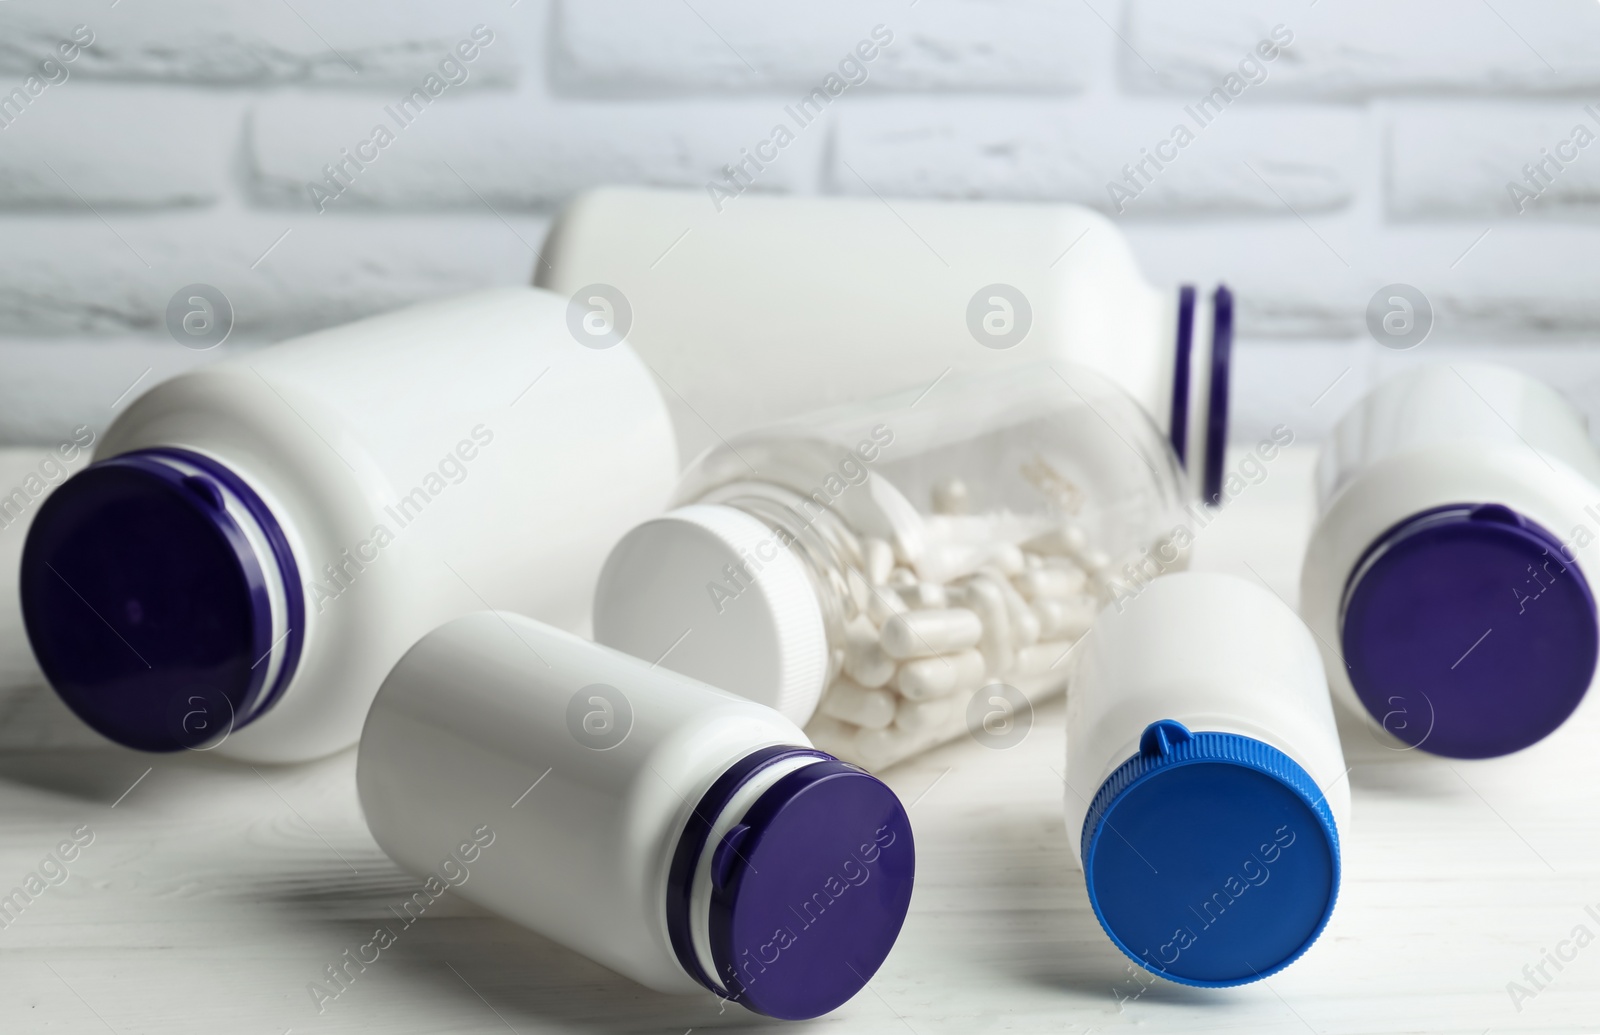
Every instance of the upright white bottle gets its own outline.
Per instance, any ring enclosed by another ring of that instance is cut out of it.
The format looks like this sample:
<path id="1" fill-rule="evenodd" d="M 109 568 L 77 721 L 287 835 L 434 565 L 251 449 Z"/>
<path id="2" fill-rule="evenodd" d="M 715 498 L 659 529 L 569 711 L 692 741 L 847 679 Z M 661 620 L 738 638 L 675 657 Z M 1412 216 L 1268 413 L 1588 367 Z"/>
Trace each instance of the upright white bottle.
<path id="1" fill-rule="evenodd" d="M 1158 572 L 1187 564 L 1184 480 L 1167 442 L 1133 401 L 1094 371 L 1061 365 L 946 377 L 934 386 L 847 406 L 736 437 L 703 455 L 687 471 L 676 495 L 678 508 L 627 533 L 605 563 L 595 596 L 595 636 L 606 644 L 777 708 L 804 726 L 819 747 L 878 770 L 940 742 L 1012 719 L 990 703 L 997 696 L 1015 713 L 1064 685 L 1068 656 L 1104 600 Z"/>
<path id="2" fill-rule="evenodd" d="M 1378 386 L 1341 419 L 1323 450 L 1318 469 L 1319 518 L 1308 546 L 1301 577 L 1301 611 L 1321 640 L 1334 694 L 1401 745 L 1460 759 L 1510 754 L 1545 738 L 1573 713 L 1595 679 L 1600 632 L 1593 592 L 1585 573 L 1600 570 L 1600 459 L 1580 413 L 1549 386 L 1518 372 L 1492 365 L 1459 363 L 1413 369 Z"/>
<path id="3" fill-rule="evenodd" d="M 424 637 L 385 680 L 362 734 L 357 776 L 363 810 L 377 842 L 402 866 L 520 923 L 658 992 L 691 993 L 704 988 L 765 1015 L 786 1019 L 818 1017 L 850 999 L 876 972 L 898 936 L 911 896 L 916 855 L 909 820 L 893 791 L 863 771 L 812 748 L 796 726 L 772 710 L 520 616 L 482 611 L 456 619 Z"/>
<path id="4" fill-rule="evenodd" d="M 1340 833 L 1348 830 L 1349 789 L 1322 665 L 1312 637 L 1292 611 L 1269 591 L 1237 577 L 1182 572 L 1153 580 L 1136 598 L 1105 609 L 1084 646 L 1068 695 L 1065 811 L 1068 830 L 1096 916 L 1117 947 L 1150 972 L 1184 984 L 1215 987 L 1248 983 L 1289 965 L 1315 941 L 1330 917 L 1340 887 Z"/>
<path id="5" fill-rule="evenodd" d="M 748 192 L 719 204 L 700 191 L 605 188 L 580 195 L 562 212 L 545 243 L 535 282 L 573 298 L 574 305 L 628 326 L 627 339 L 667 383 L 686 460 L 725 437 L 830 406 L 929 385 L 946 371 L 982 371 L 1024 362 L 1067 362 L 1098 370 L 1139 401 L 1171 442 L 1199 497 L 1215 502 L 1223 477 L 1233 320 L 1232 295 L 1147 285 L 1120 230 L 1103 214 L 1075 205 L 861 198 L 772 196 Z"/>
<path id="6" fill-rule="evenodd" d="M 160 384 L 130 406 L 103 435 L 93 464 L 63 483 L 41 506 L 28 533 L 20 575 L 24 622 L 40 666 L 64 701 L 95 730 L 126 746 L 155 751 L 210 747 L 242 759 L 279 762 L 319 757 L 353 744 L 380 682 L 404 650 L 440 621 L 488 605 L 511 607 L 570 628 L 585 625 L 595 576 L 608 548 L 624 530 L 660 509 L 678 468 L 668 415 L 647 370 L 627 347 L 586 348 L 568 331 L 565 299 L 537 289 L 516 288 L 475 294 L 376 317 L 215 363 Z"/>

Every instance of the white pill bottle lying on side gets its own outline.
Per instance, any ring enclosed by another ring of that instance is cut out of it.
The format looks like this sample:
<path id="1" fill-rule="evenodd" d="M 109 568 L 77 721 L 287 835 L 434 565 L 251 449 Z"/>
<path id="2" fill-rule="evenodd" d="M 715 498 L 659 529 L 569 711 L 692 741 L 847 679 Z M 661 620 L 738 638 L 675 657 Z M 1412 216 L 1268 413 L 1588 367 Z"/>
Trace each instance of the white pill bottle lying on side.
<path id="1" fill-rule="evenodd" d="M 720 200 L 704 191 L 605 188 L 580 195 L 563 210 L 544 245 L 536 281 L 594 310 L 601 325 L 625 313 L 628 340 L 681 396 L 670 397 L 685 459 L 729 436 L 828 407 L 928 385 L 946 371 L 984 372 L 1031 362 L 1071 363 L 1098 370 L 1141 404 L 1187 467 L 1195 494 L 1214 502 L 1222 486 L 1235 306 L 1228 289 L 1158 288 L 1147 283 L 1123 234 L 1110 218 L 1089 208 L 1064 204 L 896 199 L 892 207 L 873 197 L 787 197 L 748 191 Z"/>
<path id="2" fill-rule="evenodd" d="M 1600 630 L 1590 576 L 1600 569 L 1600 456 L 1589 438 L 1584 417 L 1552 388 L 1517 371 L 1485 364 L 1458 363 L 1413 369 L 1376 387 L 1339 421 L 1318 462 L 1319 517 L 1305 555 L 1301 581 L 1301 612 L 1321 639 L 1334 693 L 1393 745 L 1459 758 L 1483 758 L 1516 752 L 1548 736 L 1574 712 L 1594 682 Z"/>
<path id="3" fill-rule="evenodd" d="M 647 369 L 627 348 L 589 349 L 569 333 L 565 300 L 535 288 L 512 288 L 420 305 L 217 362 L 158 385 L 130 406 L 102 436 L 93 462 L 46 499 L 30 527 L 20 573 L 23 615 L 32 647 L 54 689 L 81 719 L 114 742 L 148 751 L 210 748 L 244 760 L 286 762 L 319 757 L 354 744 L 378 685 L 404 650 L 440 621 L 489 604 L 514 608 L 572 628 L 584 627 L 598 566 L 619 534 L 661 508 L 675 480 L 677 464 L 668 415 Z"/>
<path id="4" fill-rule="evenodd" d="M 1131 601 L 1106 608 L 1084 645 L 1068 695 L 1065 811 L 1067 826 L 1096 916 L 1117 947 L 1143 968 L 1179 983 L 1208 987 L 1237 985 L 1270 975 L 1294 961 L 1319 935 L 1332 913 L 1340 882 L 1340 838 L 1350 825 L 1348 780 L 1320 659 L 1311 635 L 1285 603 L 1254 583 L 1221 574 L 1183 573 L 1158 578 Z"/>
<path id="5" fill-rule="evenodd" d="M 1182 474 L 1164 438 L 1131 399 L 1094 371 L 1056 366 L 943 378 L 935 385 L 738 436 L 693 463 L 675 495 L 679 508 L 628 533 L 606 561 L 596 593 L 595 634 L 599 641 L 774 707 L 797 721 L 823 749 L 876 770 L 968 731 L 981 740 L 1004 736 L 1039 697 L 1061 690 L 1068 670 L 1065 658 L 1105 601 L 1161 571 L 1184 567 L 1193 514 L 1185 511 Z"/>
<path id="6" fill-rule="evenodd" d="M 847 1001 L 872 978 L 895 942 L 909 906 L 916 860 L 910 822 L 895 794 L 874 777 L 811 747 L 797 726 L 767 708 L 520 616 L 480 611 L 457 619 L 424 637 L 398 664 L 376 698 L 361 739 L 357 779 L 362 806 L 375 839 L 401 866 L 454 887 L 457 893 L 657 991 L 682 994 L 707 989 L 761 1014 L 789 1020 L 820 1016 Z"/>

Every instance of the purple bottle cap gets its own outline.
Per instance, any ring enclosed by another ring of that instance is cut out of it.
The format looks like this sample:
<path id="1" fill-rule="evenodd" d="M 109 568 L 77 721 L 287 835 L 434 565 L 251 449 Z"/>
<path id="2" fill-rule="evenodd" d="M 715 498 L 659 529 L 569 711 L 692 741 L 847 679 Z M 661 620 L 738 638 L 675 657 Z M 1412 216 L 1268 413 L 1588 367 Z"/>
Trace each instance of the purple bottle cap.
<path id="1" fill-rule="evenodd" d="M 1213 296 L 1213 333 L 1206 433 L 1203 462 L 1205 467 L 1197 474 L 1202 486 L 1202 500 L 1213 505 L 1221 505 L 1224 479 L 1224 466 L 1228 427 L 1231 375 L 1231 360 L 1234 332 L 1234 296 L 1225 285 L 1218 285 Z"/>
<path id="2" fill-rule="evenodd" d="M 1342 647 L 1352 686 L 1368 712 L 1401 741 L 1436 754 L 1463 759 L 1505 755 L 1534 744 L 1556 729 L 1575 709 L 1593 680 L 1600 640 L 1595 601 L 1584 576 L 1553 533 L 1500 504 L 1456 504 L 1420 512 L 1393 526 L 1367 548 L 1347 583 L 1342 610 Z"/>
<path id="3" fill-rule="evenodd" d="M 1194 349 L 1195 316 L 1197 295 L 1194 286 L 1182 285 L 1179 290 L 1174 354 L 1173 387 L 1169 416 L 1169 439 L 1177 458 L 1199 490 L 1203 502 L 1216 506 L 1222 502 L 1225 450 L 1227 440 L 1234 319 L 1234 294 L 1224 285 L 1219 285 L 1213 294 L 1211 341 L 1204 399 L 1191 400 L 1198 374 L 1196 368 L 1203 358 Z M 1203 441 L 1191 444 L 1188 433 L 1191 407 L 1204 404 Z"/>
<path id="4" fill-rule="evenodd" d="M 303 593 L 289 544 L 264 502 L 227 467 L 203 455 L 176 449 L 148 449 L 100 460 L 66 481 L 40 508 L 23 547 L 19 591 L 27 634 L 42 669 L 61 699 L 92 728 L 119 744 L 151 752 L 207 747 L 259 716 L 280 696 L 296 669 L 305 627 Z"/>
<path id="5" fill-rule="evenodd" d="M 730 768 L 700 800 L 679 842 L 669 875 L 668 928 L 679 962 L 706 987 L 763 1015 L 791 1020 L 817 1017 L 848 1001 L 872 978 L 896 941 L 909 906 L 915 867 L 914 845 L 908 815 L 891 789 L 863 770 L 812 749 L 773 747 L 754 752 Z M 804 763 L 775 780 L 712 846 L 707 843 L 714 825 L 738 789 L 775 763 L 796 760 Z M 709 943 L 715 974 L 707 974 L 693 945 L 691 917 L 695 876 L 705 851 L 710 851 Z"/>

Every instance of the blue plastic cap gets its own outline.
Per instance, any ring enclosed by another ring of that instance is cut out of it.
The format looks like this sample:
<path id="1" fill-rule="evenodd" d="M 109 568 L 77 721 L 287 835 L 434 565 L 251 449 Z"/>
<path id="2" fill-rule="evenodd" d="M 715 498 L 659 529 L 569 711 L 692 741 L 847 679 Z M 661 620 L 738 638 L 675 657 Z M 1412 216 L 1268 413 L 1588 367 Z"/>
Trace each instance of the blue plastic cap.
<path id="1" fill-rule="evenodd" d="M 20 587 L 24 625 L 41 668 L 63 701 L 92 728 L 117 743 L 147 752 L 206 747 L 262 714 L 282 692 L 295 670 L 305 629 L 303 595 L 289 545 L 264 503 L 236 474 L 210 458 L 176 448 L 133 452 L 94 463 L 67 481 L 43 503 L 31 527 L 21 556 Z M 283 615 L 274 615 L 272 586 L 277 586 Z M 259 557 L 252 534 L 269 555 Z"/>
<path id="2" fill-rule="evenodd" d="M 1285 753 L 1254 739 L 1227 733 L 1193 732 L 1174 720 L 1161 720 L 1146 728 L 1138 752 L 1106 780 L 1092 801 L 1082 834 L 1082 853 L 1089 900 L 1103 928 L 1119 948 L 1142 967 L 1176 982 L 1205 988 L 1245 984 L 1274 973 L 1297 959 L 1319 936 L 1334 908 L 1340 881 L 1339 839 L 1333 816 L 1314 780 Z"/>
<path id="3" fill-rule="evenodd" d="M 915 868 L 915 849 L 909 819 L 897 797 L 886 785 L 861 769 L 810 749 L 779 747 L 760 750 L 737 763 L 703 796 L 681 837 L 669 875 L 668 928 L 679 962 L 702 984 L 760 1014 L 793 1021 L 821 1016 L 848 1001 L 872 978 L 895 943 L 909 907 Z M 737 789 L 768 765 L 795 757 L 814 759 L 775 781 L 713 847 L 706 844 L 711 827 Z M 690 896 L 697 863 L 707 848 L 712 852 L 709 930 L 716 980 L 705 974 L 691 945 L 689 930 Z"/>
<path id="4" fill-rule="evenodd" d="M 1447 757 L 1482 758 L 1507 754 L 1534 744 L 1558 728 L 1577 707 L 1594 678 L 1600 635 L 1594 598 L 1584 576 L 1554 534 L 1503 505 L 1464 503 L 1422 511 L 1391 527 L 1368 548 L 1352 572 L 1345 591 L 1341 635 L 1344 658 L 1354 690 L 1371 715 L 1403 742 Z"/>

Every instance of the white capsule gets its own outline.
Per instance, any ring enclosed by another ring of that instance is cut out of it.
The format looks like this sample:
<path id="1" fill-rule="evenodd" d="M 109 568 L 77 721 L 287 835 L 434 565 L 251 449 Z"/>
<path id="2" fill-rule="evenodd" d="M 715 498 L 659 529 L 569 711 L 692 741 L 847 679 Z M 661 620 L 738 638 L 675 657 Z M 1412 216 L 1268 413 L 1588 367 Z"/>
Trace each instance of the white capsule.
<path id="1" fill-rule="evenodd" d="M 852 752 L 859 729 L 855 726 L 819 712 L 805 726 L 804 731 L 814 747 L 839 757 L 841 752 Z"/>
<path id="2" fill-rule="evenodd" d="M 866 612 L 869 619 L 876 625 L 882 625 L 895 615 L 906 612 L 910 609 L 901 596 L 892 588 L 886 585 L 874 587 L 868 599 Z"/>
<path id="3" fill-rule="evenodd" d="M 988 549 L 987 562 L 1007 576 L 1013 576 L 1023 572 L 1025 565 L 1023 551 L 1013 543 L 1001 542 L 992 544 Z"/>
<path id="4" fill-rule="evenodd" d="M 979 648 L 985 656 L 987 673 L 994 676 L 1010 668 L 1014 661 L 1015 645 L 1005 595 L 996 580 L 983 576 L 977 576 L 963 585 L 963 601 L 980 619 L 982 630 L 978 643 Z"/>
<path id="5" fill-rule="evenodd" d="M 1041 599 L 1033 602 L 1032 609 L 1040 621 L 1041 638 L 1045 640 L 1076 639 L 1088 631 L 1099 612 L 1100 605 L 1097 599 L 1086 593 L 1062 599 Z"/>
<path id="6" fill-rule="evenodd" d="M 949 596 L 943 584 L 928 582 L 919 582 L 909 589 L 902 591 L 902 597 L 911 608 L 918 610 L 945 609 L 949 607 Z"/>
<path id="7" fill-rule="evenodd" d="M 945 541 L 930 544 L 917 567 L 918 574 L 925 580 L 944 583 L 970 575 L 984 565 L 989 559 L 987 548 L 979 544 Z"/>
<path id="8" fill-rule="evenodd" d="M 1024 551 L 1024 569 L 1036 569 L 1044 566 L 1044 560 L 1043 556 L 1037 553 Z"/>
<path id="9" fill-rule="evenodd" d="M 1000 590 L 1005 600 L 1012 635 L 1018 647 L 1030 645 L 1038 641 L 1040 637 L 1040 624 L 1027 601 L 1004 575 L 991 574 L 991 579 Z"/>
<path id="10" fill-rule="evenodd" d="M 948 476 L 935 483 L 930 494 L 933 513 L 945 515 L 954 515 L 966 513 L 970 504 L 970 495 L 967 485 L 958 477 Z"/>
<path id="11" fill-rule="evenodd" d="M 915 573 L 908 568 L 901 566 L 897 566 L 891 571 L 886 584 L 903 594 L 908 591 L 914 589 L 918 584 L 918 579 Z"/>
<path id="12" fill-rule="evenodd" d="M 946 723 L 954 711 L 956 700 L 949 697 L 918 701 L 901 700 L 895 714 L 894 725 L 909 734 L 918 735 L 926 733 Z"/>
<path id="13" fill-rule="evenodd" d="M 862 574 L 856 569 L 852 567 L 845 571 L 844 576 L 850 599 L 854 606 L 856 613 L 864 615 L 871 597 L 871 588 Z"/>
<path id="14" fill-rule="evenodd" d="M 920 745 L 917 735 L 894 725 L 880 729 L 864 729 L 855 734 L 851 750 L 839 756 L 861 765 L 870 770 L 880 770 L 912 754 Z"/>
<path id="15" fill-rule="evenodd" d="M 862 551 L 867 577 L 872 585 L 877 586 L 886 584 L 895 565 L 894 551 L 888 543 L 881 539 L 868 537 L 862 541 Z"/>
<path id="16" fill-rule="evenodd" d="M 1090 574 L 1098 576 L 1111 567 L 1112 559 L 1105 551 L 1097 548 L 1093 548 L 1084 551 L 1078 555 L 1084 567 Z"/>
<path id="17" fill-rule="evenodd" d="M 1019 650 L 1012 673 L 1022 675 L 1034 675 L 1064 669 L 1067 664 L 1066 658 L 1076 644 L 1076 640 L 1047 640 Z"/>
<path id="18" fill-rule="evenodd" d="M 976 689 L 985 678 L 985 661 L 981 652 L 974 648 L 949 654 L 909 661 L 901 665 L 896 674 L 894 684 L 902 696 L 912 700 L 925 700 L 943 697 Z"/>
<path id="19" fill-rule="evenodd" d="M 877 641 L 867 644 L 850 646 L 846 648 L 843 670 L 846 675 L 862 686 L 871 688 L 884 686 L 894 677 L 897 662 L 886 653 Z"/>
<path id="20" fill-rule="evenodd" d="M 1058 564 L 1025 571 L 1015 579 L 1016 588 L 1031 601 L 1046 598 L 1065 598 L 1081 593 L 1087 584 L 1087 574 L 1075 565 Z"/>
<path id="21" fill-rule="evenodd" d="M 1023 544 L 1025 549 L 1042 554 L 1075 557 L 1081 554 L 1087 545 L 1087 537 L 1081 528 L 1075 525 L 1062 525 L 1034 537 Z"/>
<path id="22" fill-rule="evenodd" d="M 880 643 L 889 656 L 899 659 L 922 657 L 963 650 L 977 645 L 984 632 L 983 624 L 974 612 L 959 607 L 937 610 L 910 611 L 891 617 L 882 628 Z"/>
<path id="23" fill-rule="evenodd" d="M 824 715 L 865 728 L 883 728 L 895 719 L 898 699 L 890 690 L 865 687 L 847 678 L 836 681 L 825 691 L 818 709 Z"/>
<path id="24" fill-rule="evenodd" d="M 842 521 L 832 521 L 829 526 L 830 532 L 845 554 L 845 562 L 858 566 L 866 565 L 867 561 L 866 553 L 861 548 L 861 540 L 851 528 Z"/>

